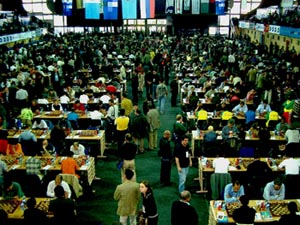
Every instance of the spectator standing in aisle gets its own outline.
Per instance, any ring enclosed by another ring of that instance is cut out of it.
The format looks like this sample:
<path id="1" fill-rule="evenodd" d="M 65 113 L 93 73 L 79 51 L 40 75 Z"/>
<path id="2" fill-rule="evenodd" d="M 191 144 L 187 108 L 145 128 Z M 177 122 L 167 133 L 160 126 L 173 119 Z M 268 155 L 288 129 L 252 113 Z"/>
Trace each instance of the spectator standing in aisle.
<path id="1" fill-rule="evenodd" d="M 143 203 L 143 214 L 147 221 L 147 225 L 157 225 L 158 223 L 158 215 L 156 203 L 154 197 L 153 191 L 148 181 L 145 180 L 140 183 L 140 191 L 142 195 Z"/>
<path id="2" fill-rule="evenodd" d="M 189 171 L 189 167 L 191 167 L 192 166 L 191 153 L 190 151 L 188 141 L 189 143 L 189 139 L 187 136 L 183 136 L 182 141 L 181 139 L 181 144 L 176 147 L 174 152 L 175 160 L 179 177 L 179 182 L 178 187 L 179 193 L 180 193 L 185 190 L 185 184 L 187 176 Z"/>
<path id="3" fill-rule="evenodd" d="M 168 89 L 166 85 L 164 83 L 164 79 L 161 78 L 158 85 L 156 89 L 156 94 L 158 101 L 158 109 L 161 114 L 164 114 L 165 110 L 165 101 L 166 97 L 168 94 Z"/>
<path id="4" fill-rule="evenodd" d="M 170 143 L 171 139 L 171 133 L 169 130 L 165 130 L 163 136 L 160 140 L 159 145 L 159 149 L 160 147 L 158 154 L 161 158 L 161 162 L 160 179 L 160 183 L 164 185 L 170 185 L 171 172 L 172 158 L 172 152 Z"/>
<path id="5" fill-rule="evenodd" d="M 149 137 L 148 142 L 149 146 L 149 150 L 153 150 L 157 148 L 158 138 L 158 130 L 160 126 L 160 116 L 159 112 L 156 108 L 155 105 L 150 103 L 149 108 L 149 110 L 147 114 L 147 118 L 149 125 Z"/>
<path id="6" fill-rule="evenodd" d="M 134 173 L 132 170 L 126 168 L 125 173 L 125 182 L 117 186 L 117 187 L 114 193 L 114 199 L 118 201 L 118 205 L 117 214 L 120 216 L 120 220 L 119 220 L 122 225 L 127 225 L 127 222 L 129 218 L 130 224 L 131 225 L 136 225 L 136 221 L 137 207 L 140 199 L 140 195 L 139 184 L 131 180 L 133 179 Z"/>
<path id="7" fill-rule="evenodd" d="M 116 118 L 114 124 L 115 122 L 116 128 L 116 134 L 118 146 L 118 150 L 120 151 L 120 148 L 124 140 L 125 136 L 125 135 L 128 131 L 129 121 L 129 117 L 125 116 L 125 109 L 121 108 L 120 110 L 119 117 Z"/>
<path id="8" fill-rule="evenodd" d="M 133 105 L 132 101 L 128 98 L 127 97 L 127 96 L 124 92 L 121 98 L 122 99 L 121 102 L 121 108 L 125 110 L 125 116 L 129 116 L 130 112 L 132 111 Z"/>
<path id="9" fill-rule="evenodd" d="M 175 76 L 173 80 L 172 80 L 170 84 L 171 100 L 171 105 L 172 107 L 176 107 L 177 105 L 178 88 L 178 76 Z"/>
<path id="10" fill-rule="evenodd" d="M 144 138 L 148 137 L 149 127 L 149 125 L 147 119 L 141 112 L 138 108 L 135 112 L 135 116 L 133 119 L 131 129 L 132 129 L 131 131 L 135 144 L 138 146 L 139 152 L 144 152 Z M 152 148 L 151 150 L 153 150 Z"/>
<path id="11" fill-rule="evenodd" d="M 171 225 L 181 225 L 185 224 L 192 225 L 198 225 L 198 215 L 194 207 L 190 205 L 191 195 L 192 194 L 188 191 L 186 190 L 180 193 L 180 200 L 174 201 L 172 205 L 171 212 Z"/>

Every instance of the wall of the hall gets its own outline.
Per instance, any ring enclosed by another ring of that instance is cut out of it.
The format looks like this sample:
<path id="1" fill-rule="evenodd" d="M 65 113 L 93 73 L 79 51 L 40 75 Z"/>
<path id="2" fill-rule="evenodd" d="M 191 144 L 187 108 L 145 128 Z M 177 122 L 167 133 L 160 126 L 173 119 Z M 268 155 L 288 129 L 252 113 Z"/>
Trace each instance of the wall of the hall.
<path id="1" fill-rule="evenodd" d="M 298 54 L 300 51 L 300 39 L 283 36 L 277 35 L 279 34 L 266 33 L 261 31 L 246 29 L 241 29 L 240 32 L 243 36 L 245 34 L 249 36 L 250 37 L 252 42 L 255 42 L 262 43 L 262 42 L 269 47 L 272 41 L 273 44 L 278 43 L 276 44 L 280 47 L 278 48 L 284 47 L 285 50 L 288 45 L 290 50 L 294 47 L 294 48 Z"/>

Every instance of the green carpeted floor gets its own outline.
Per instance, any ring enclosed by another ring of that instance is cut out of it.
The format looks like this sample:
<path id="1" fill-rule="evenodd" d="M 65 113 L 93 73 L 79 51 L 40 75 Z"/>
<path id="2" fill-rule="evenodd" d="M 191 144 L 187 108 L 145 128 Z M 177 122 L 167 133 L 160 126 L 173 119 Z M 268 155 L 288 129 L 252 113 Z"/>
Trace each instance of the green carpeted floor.
<path id="1" fill-rule="evenodd" d="M 114 191 L 117 185 L 121 183 L 121 177 L 120 172 L 116 167 L 117 159 L 116 152 L 113 147 L 105 151 L 106 158 L 97 160 L 96 167 L 96 175 L 102 178 L 98 181 L 94 181 L 92 186 L 95 191 L 91 196 L 86 196 L 78 201 L 78 213 L 81 224 L 96 224 L 109 225 L 116 224 L 119 218 L 116 214 L 117 207 L 117 203 L 113 198 Z M 172 169 L 171 186 L 161 186 L 159 181 L 160 171 L 160 159 L 157 155 L 157 151 L 147 152 L 136 156 L 136 165 L 137 181 L 139 182 L 145 179 L 149 181 L 153 188 L 158 209 L 159 215 L 159 225 L 170 225 L 170 213 L 172 202 L 178 199 L 179 195 L 177 186 L 178 182 L 178 176 L 175 164 L 174 163 Z M 197 194 L 196 191 L 199 190 L 199 185 L 198 181 L 194 181 L 194 178 L 198 177 L 197 161 L 194 161 L 194 165 L 190 170 L 186 185 L 186 189 L 190 190 L 192 194 L 191 204 L 196 208 L 199 216 L 199 225 L 206 225 L 208 220 L 208 194 Z M 175 117 L 178 112 L 180 112 L 180 107 L 175 107 L 171 108 L 170 99 L 168 95 L 166 103 L 166 111 L 164 115 L 161 115 L 161 127 L 159 130 L 159 137 L 161 137 L 164 130 L 168 129 L 172 130 L 172 126 L 175 121 Z M 140 100 L 140 106 L 142 101 Z M 145 146 L 147 148 L 147 142 Z"/>

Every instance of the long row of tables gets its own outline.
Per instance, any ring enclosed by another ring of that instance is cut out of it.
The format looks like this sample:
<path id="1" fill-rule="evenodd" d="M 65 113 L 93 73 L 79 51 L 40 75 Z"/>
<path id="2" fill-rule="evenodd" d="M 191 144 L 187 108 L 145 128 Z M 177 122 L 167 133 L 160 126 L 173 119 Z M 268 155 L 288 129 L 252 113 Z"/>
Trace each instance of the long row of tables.
<path id="1" fill-rule="evenodd" d="M 104 158 L 105 144 L 105 130 L 98 130 L 100 131 L 94 130 L 74 130 L 67 133 L 66 134 L 66 141 L 76 141 L 93 142 L 97 142 L 99 151 L 99 153 L 98 157 Z M 37 139 L 50 139 L 50 136 L 51 130 L 32 130 L 32 132 L 36 135 Z M 19 137 L 22 132 L 22 130 L 8 130 L 9 135 L 7 139 L 19 138 Z"/>

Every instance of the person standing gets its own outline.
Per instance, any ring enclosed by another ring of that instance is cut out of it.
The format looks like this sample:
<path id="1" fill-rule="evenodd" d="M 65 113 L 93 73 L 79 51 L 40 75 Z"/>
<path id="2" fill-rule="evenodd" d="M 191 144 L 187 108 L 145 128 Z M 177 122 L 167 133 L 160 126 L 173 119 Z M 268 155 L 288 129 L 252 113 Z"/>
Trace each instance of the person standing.
<path id="1" fill-rule="evenodd" d="M 160 179 L 160 183 L 164 185 L 170 185 L 171 170 L 172 158 L 172 152 L 170 143 L 171 139 L 171 133 L 169 130 L 165 130 L 163 136 L 160 140 L 159 145 L 160 149 L 158 153 L 158 154 L 161 158 L 161 162 Z"/>
<path id="2" fill-rule="evenodd" d="M 178 88 L 178 76 L 175 76 L 173 80 L 172 80 L 170 84 L 171 100 L 171 105 L 172 107 L 176 107 L 177 102 Z"/>
<path id="3" fill-rule="evenodd" d="M 180 193 L 180 200 L 174 201 L 172 205 L 171 212 L 171 225 L 181 225 L 185 224 L 192 225 L 198 225 L 198 215 L 194 207 L 190 205 L 191 195 L 192 194 L 188 191 L 186 190 Z"/>
<path id="4" fill-rule="evenodd" d="M 142 195 L 143 203 L 143 214 L 147 221 L 147 225 L 157 225 L 158 223 L 158 215 L 156 203 L 154 198 L 153 191 L 148 181 L 147 180 L 143 180 L 140 184 L 140 191 Z"/>
<path id="5" fill-rule="evenodd" d="M 181 144 L 176 147 L 174 152 L 175 160 L 178 172 L 179 178 L 179 182 L 178 189 L 180 193 L 185 190 L 185 184 L 187 175 L 189 171 L 189 167 L 191 167 L 192 166 L 191 153 L 190 151 L 188 142 L 189 142 L 188 136 L 183 136 L 182 141 L 181 139 Z"/>
<path id="6" fill-rule="evenodd" d="M 132 78 L 131 82 L 132 86 L 132 95 L 133 103 L 138 103 L 138 99 L 139 95 L 138 97 L 139 87 L 139 77 L 135 71 L 134 69 Z"/>
<path id="7" fill-rule="evenodd" d="M 168 89 L 166 85 L 164 84 L 164 80 L 161 78 L 159 82 L 159 84 L 156 89 L 156 93 L 158 101 L 158 109 L 161 114 L 164 114 L 165 110 L 165 101 L 166 97 L 168 94 Z"/>
<path id="8" fill-rule="evenodd" d="M 135 143 L 138 147 L 139 148 L 139 152 L 144 152 L 144 138 L 148 137 L 149 125 L 147 120 L 145 116 L 143 114 L 142 116 L 141 110 L 137 109 L 135 112 L 135 116 L 133 119 L 131 126 L 131 132 Z"/>
<path id="9" fill-rule="evenodd" d="M 131 225 L 136 225 L 136 218 L 137 206 L 138 204 L 140 199 L 140 195 L 139 184 L 131 180 L 134 175 L 134 173 L 131 169 L 126 169 L 125 172 L 125 182 L 117 186 L 117 187 L 114 193 L 114 199 L 118 201 L 118 206 L 117 213 L 120 217 L 119 221 L 123 225 L 127 225 L 127 222 L 129 218 L 130 224 Z"/>
<path id="10" fill-rule="evenodd" d="M 153 150 L 157 148 L 157 142 L 158 138 L 157 135 L 158 129 L 160 126 L 160 116 L 159 112 L 156 108 L 154 104 L 150 104 L 149 107 L 150 108 L 147 114 L 147 119 L 150 127 L 149 130 L 149 138 L 148 142 L 149 146 L 149 150 Z"/>
<path id="11" fill-rule="evenodd" d="M 114 122 L 116 126 L 116 134 L 118 147 L 118 151 L 120 151 L 120 148 L 124 140 L 125 135 L 128 131 L 129 121 L 129 117 L 127 116 L 125 116 L 125 109 L 121 108 L 120 111 L 119 117 L 116 118 Z"/>
<path id="12" fill-rule="evenodd" d="M 120 153 L 120 157 L 123 161 L 123 166 L 121 170 L 122 180 L 123 181 L 124 176 L 125 178 L 125 171 L 126 169 L 130 169 L 135 172 L 133 177 L 132 180 L 132 181 L 136 181 L 135 159 L 135 158 L 137 151 L 138 153 L 138 148 L 136 144 L 132 142 L 132 137 L 130 133 L 128 133 L 125 135 L 125 139 L 123 144 L 122 145 Z"/>
<path id="13" fill-rule="evenodd" d="M 131 99 L 127 98 L 127 96 L 124 92 L 123 95 L 121 97 L 121 108 L 125 110 L 125 115 L 128 116 L 129 116 L 130 112 L 131 112 L 133 107 L 133 103 L 132 103 Z"/>

